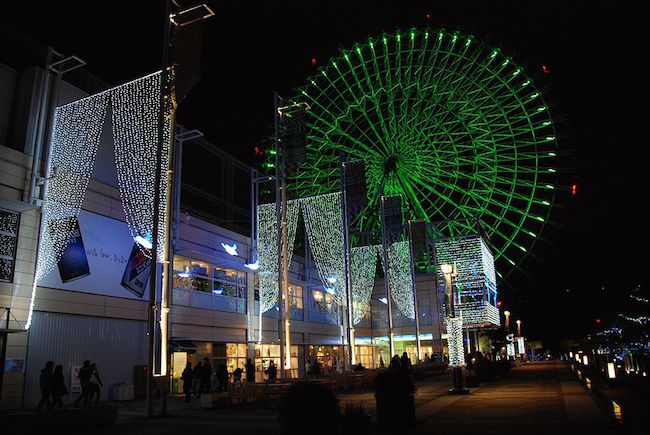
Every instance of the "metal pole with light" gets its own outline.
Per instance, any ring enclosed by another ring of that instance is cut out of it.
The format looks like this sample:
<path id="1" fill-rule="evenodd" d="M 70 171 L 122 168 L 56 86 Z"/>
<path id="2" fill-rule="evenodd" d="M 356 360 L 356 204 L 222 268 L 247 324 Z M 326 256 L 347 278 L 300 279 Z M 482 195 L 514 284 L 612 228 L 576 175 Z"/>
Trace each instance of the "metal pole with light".
<path id="1" fill-rule="evenodd" d="M 510 330 L 510 311 L 507 310 L 503 312 L 505 317 L 505 328 L 506 332 L 509 332 Z"/>
<path id="2" fill-rule="evenodd" d="M 408 219 L 408 231 L 410 259 L 410 267 L 412 283 L 413 300 L 415 316 L 415 334 L 416 340 L 417 362 L 421 362 L 421 342 L 420 335 L 419 312 L 417 297 L 417 289 L 415 271 L 415 264 L 413 240 L 413 221 Z"/>
<path id="3" fill-rule="evenodd" d="M 469 389 L 464 387 L 463 373 L 462 368 L 465 364 L 465 359 L 462 333 L 462 317 L 456 317 L 453 284 L 453 277 L 457 276 L 457 271 L 455 265 L 447 264 L 442 264 L 440 268 L 445 278 L 445 290 L 448 300 L 449 315 L 447 321 L 447 335 L 449 355 L 449 365 L 452 369 L 453 384 L 453 388 L 449 390 L 449 394 L 465 394 L 469 393 Z"/>
<path id="4" fill-rule="evenodd" d="M 516 319 L 517 329 L 517 336 L 520 337 L 521 337 L 521 325 L 522 321 L 518 319 L 517 321 Z"/>
<path id="5" fill-rule="evenodd" d="M 390 362 L 394 352 L 394 333 L 392 309 L 392 301 L 389 274 L 389 268 L 390 266 L 387 251 L 387 234 L 385 220 L 385 196 L 381 195 L 381 217 L 382 239 L 383 260 L 384 270 L 384 278 L 386 290 L 386 301 L 388 316 L 388 328 L 389 350 L 388 361 Z"/>
<path id="6" fill-rule="evenodd" d="M 161 87 L 158 122 L 158 131 L 154 185 L 153 229 L 152 236 L 148 320 L 147 324 L 148 344 L 146 399 L 146 417 L 153 417 L 153 408 L 152 391 L 154 384 L 155 341 L 155 324 L 158 312 L 160 309 L 160 318 L 159 322 L 161 335 L 160 354 L 160 370 L 157 375 L 166 379 L 168 375 L 168 365 L 170 358 L 168 342 L 170 337 L 168 333 L 169 329 L 170 293 L 167 289 L 169 285 L 171 269 L 170 253 L 171 213 L 171 192 L 174 179 L 173 174 L 174 156 L 172 148 L 174 133 L 173 108 L 171 114 L 172 118 L 170 130 L 170 137 L 164 138 L 164 130 L 166 110 L 175 103 L 169 76 L 172 26 L 182 27 L 215 15 L 205 3 L 183 9 L 174 3 L 178 10 L 172 13 L 171 0 L 166 0 L 165 6 L 161 80 Z M 161 304 L 158 308 L 156 297 L 156 291 L 158 274 L 157 265 L 158 237 L 161 211 L 160 207 L 161 181 L 164 175 L 167 180 L 167 189 L 165 193 L 167 201 L 167 207 L 162 211 L 166 217 L 165 238 L 164 236 L 161 294 Z M 165 140 L 169 141 L 168 170 L 165 175 L 161 172 L 163 145 Z M 166 390 L 163 394 L 162 414 L 166 414 Z M 169 385 L 163 385 L 164 391 Z"/>
<path id="7" fill-rule="evenodd" d="M 355 334 L 353 308 L 354 310 L 351 285 L 350 266 L 349 229 L 347 203 L 347 187 L 345 175 L 345 160 L 344 155 L 341 151 L 340 158 L 340 171 L 342 198 L 342 208 L 343 244 L 344 269 L 346 296 L 346 315 L 344 319 L 347 323 L 347 338 L 349 349 L 348 357 L 346 360 L 347 369 L 352 369 L 356 363 Z"/>

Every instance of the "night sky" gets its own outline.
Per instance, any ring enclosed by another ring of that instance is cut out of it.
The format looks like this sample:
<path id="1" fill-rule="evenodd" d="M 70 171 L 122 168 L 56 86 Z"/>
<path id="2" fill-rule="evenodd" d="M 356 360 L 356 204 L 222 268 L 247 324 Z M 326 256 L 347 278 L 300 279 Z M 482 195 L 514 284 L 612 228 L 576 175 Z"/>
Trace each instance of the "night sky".
<path id="1" fill-rule="evenodd" d="M 514 318 L 522 318 L 525 335 L 546 340 L 549 345 L 561 338 L 579 337 L 589 330 L 606 324 L 627 292 L 638 285 L 648 289 L 647 274 L 647 164 L 642 149 L 647 148 L 647 83 L 648 61 L 645 30 L 647 15 L 633 7 L 616 6 L 615 2 L 589 1 L 495 2 L 445 1 L 329 2 L 208 2 L 218 15 L 205 23 L 203 47 L 203 79 L 181 105 L 179 120 L 184 126 L 201 129 L 214 144 L 250 163 L 255 145 L 271 131 L 273 90 L 287 96 L 341 47 L 348 47 L 372 35 L 413 26 L 462 30 L 501 48 L 537 78 L 542 64 L 550 70 L 541 87 L 558 122 L 560 148 L 564 155 L 560 164 L 570 170 L 560 178 L 566 184 L 578 182 L 578 195 L 559 192 L 552 226 L 544 235 L 550 243 L 537 244 L 534 253 L 542 259 L 525 264 L 530 277 L 516 276 L 500 287 L 503 308 L 511 309 Z M 154 71 L 160 67 L 164 2 L 93 2 L 92 7 L 80 7 L 78 2 L 22 2 L 0 11 L 0 18 L 41 42 L 67 53 L 77 54 L 88 62 L 87 70 L 114 85 Z M 318 61 L 316 67 L 311 65 L 312 56 Z"/>

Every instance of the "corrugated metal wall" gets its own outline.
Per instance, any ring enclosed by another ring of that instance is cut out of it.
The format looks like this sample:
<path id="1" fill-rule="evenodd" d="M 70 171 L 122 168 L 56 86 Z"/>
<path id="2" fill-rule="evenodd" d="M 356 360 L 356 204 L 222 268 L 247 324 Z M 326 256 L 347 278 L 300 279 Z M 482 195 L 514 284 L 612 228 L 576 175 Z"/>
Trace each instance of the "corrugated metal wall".
<path id="1" fill-rule="evenodd" d="M 97 364 L 100 375 L 104 384 L 101 399 L 106 400 L 110 398 L 110 386 L 119 382 L 133 385 L 133 369 L 135 365 L 144 365 L 146 361 L 147 342 L 146 337 L 146 322 L 129 320 L 39 312 L 34 312 L 33 320 L 29 335 L 27 359 L 24 407 L 36 407 L 40 397 L 39 388 L 40 371 L 48 360 L 54 361 L 55 365 L 63 365 L 66 387 L 70 389 L 70 366 L 80 365 L 87 359 Z M 69 404 L 78 395 L 71 395 L 64 399 Z"/>

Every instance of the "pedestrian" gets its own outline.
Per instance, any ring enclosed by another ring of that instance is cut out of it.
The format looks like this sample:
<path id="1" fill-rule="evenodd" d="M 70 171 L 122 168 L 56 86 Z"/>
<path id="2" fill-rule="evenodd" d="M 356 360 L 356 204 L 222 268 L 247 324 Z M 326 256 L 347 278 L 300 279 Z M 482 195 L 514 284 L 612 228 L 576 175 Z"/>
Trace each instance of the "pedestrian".
<path id="1" fill-rule="evenodd" d="M 100 387 L 104 386 L 99 375 L 96 364 L 94 362 L 90 367 L 89 390 L 90 388 L 89 400 L 91 404 L 95 395 L 96 395 L 95 404 L 99 402 L 101 391 Z"/>
<path id="2" fill-rule="evenodd" d="M 228 377 L 228 370 L 225 362 L 221 362 L 217 367 L 217 371 L 218 389 L 220 392 L 227 391 Z"/>
<path id="3" fill-rule="evenodd" d="M 250 358 L 248 358 L 246 364 L 245 363 L 246 379 L 247 383 L 250 383 L 255 382 L 255 367 Z"/>
<path id="4" fill-rule="evenodd" d="M 403 352 L 401 359 L 400 358 L 401 363 L 401 367 L 405 370 L 410 372 L 412 369 L 412 364 L 407 352 Z"/>
<path id="5" fill-rule="evenodd" d="M 315 358 L 313 363 L 311 372 L 314 377 L 317 377 L 321 375 L 321 365 L 317 358 Z"/>
<path id="6" fill-rule="evenodd" d="M 85 360 L 77 375 L 78 380 L 79 378 L 82 393 L 75 402 L 75 407 L 78 407 L 82 400 L 84 406 L 88 404 L 89 396 L 90 395 L 89 382 L 91 374 L 91 365 L 89 360 Z"/>
<path id="7" fill-rule="evenodd" d="M 394 355 L 391 360 L 389 365 L 389 369 L 395 370 L 400 369 L 402 365 L 401 362 L 400 358 L 398 355 Z"/>
<path id="8" fill-rule="evenodd" d="M 45 367 L 41 371 L 39 381 L 39 385 L 41 394 L 41 398 L 38 404 L 37 409 L 39 411 L 43 410 L 43 406 L 47 406 L 48 410 L 52 408 L 52 404 L 50 398 L 52 391 L 52 378 L 54 365 L 54 361 L 47 361 Z"/>
<path id="9" fill-rule="evenodd" d="M 357 372 L 361 372 L 365 370 L 365 368 L 361 362 L 360 362 L 354 366 L 354 371 Z"/>
<path id="10" fill-rule="evenodd" d="M 385 364 L 382 356 L 380 356 L 380 359 L 379 364 L 380 368 L 385 368 Z"/>
<path id="11" fill-rule="evenodd" d="M 277 378 L 277 368 L 273 360 L 271 360 L 269 366 L 265 372 L 268 376 L 268 381 L 272 383 L 275 383 Z"/>
<path id="12" fill-rule="evenodd" d="M 239 367 L 233 371 L 233 382 L 236 383 L 241 383 L 242 381 L 243 368 Z"/>
<path id="13" fill-rule="evenodd" d="M 181 376 L 181 380 L 183 380 L 183 391 L 186 397 L 185 401 L 190 402 L 192 394 L 193 386 L 194 375 L 194 371 L 192 368 L 191 362 L 187 361 L 186 367 L 183 371 Z"/>
<path id="14" fill-rule="evenodd" d="M 54 370 L 51 380 L 51 392 L 53 400 L 52 406 L 56 408 L 57 404 L 60 410 L 63 406 L 62 396 L 69 394 L 65 385 L 62 365 L 57 365 Z"/>
<path id="15" fill-rule="evenodd" d="M 193 370 L 193 381 L 192 389 L 195 395 L 199 397 L 201 393 L 201 385 L 203 374 L 203 368 L 200 360 L 195 366 Z"/>
<path id="16" fill-rule="evenodd" d="M 212 389 L 211 380 L 213 372 L 212 367 L 209 361 L 209 357 L 205 357 L 203 361 L 202 373 L 201 380 L 201 393 L 210 393 Z"/>

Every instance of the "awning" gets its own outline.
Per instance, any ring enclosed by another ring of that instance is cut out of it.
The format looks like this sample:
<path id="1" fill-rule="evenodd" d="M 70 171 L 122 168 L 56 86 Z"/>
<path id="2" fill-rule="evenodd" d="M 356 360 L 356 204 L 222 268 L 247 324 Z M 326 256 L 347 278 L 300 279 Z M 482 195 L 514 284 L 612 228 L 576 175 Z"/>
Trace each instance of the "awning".
<path id="1" fill-rule="evenodd" d="M 186 340 L 172 340 L 171 345 L 172 343 L 172 351 L 196 351 L 197 347 L 192 341 Z"/>

